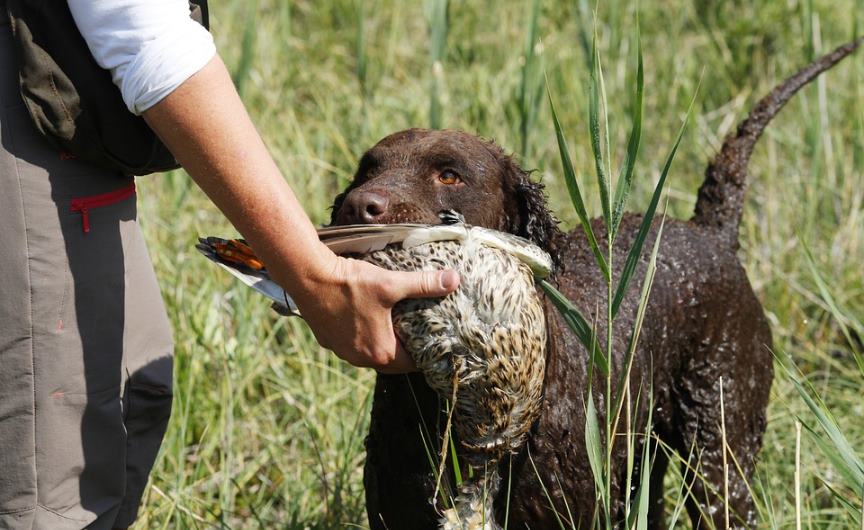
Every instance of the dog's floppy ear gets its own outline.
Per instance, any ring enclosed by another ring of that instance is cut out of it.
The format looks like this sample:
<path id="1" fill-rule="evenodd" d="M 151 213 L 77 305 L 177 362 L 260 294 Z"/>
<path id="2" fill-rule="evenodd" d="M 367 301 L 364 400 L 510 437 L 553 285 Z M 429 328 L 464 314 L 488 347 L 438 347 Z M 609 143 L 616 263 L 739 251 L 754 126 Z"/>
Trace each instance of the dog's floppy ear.
<path id="1" fill-rule="evenodd" d="M 558 262 L 559 254 L 556 244 L 560 231 L 558 227 L 559 222 L 548 208 L 546 196 L 544 192 L 545 186 L 539 182 L 532 181 L 528 173 L 520 168 L 511 157 L 505 157 L 505 190 L 509 190 L 509 195 L 512 199 L 509 231 L 531 241 L 545 250 L 551 255 L 554 261 Z"/>

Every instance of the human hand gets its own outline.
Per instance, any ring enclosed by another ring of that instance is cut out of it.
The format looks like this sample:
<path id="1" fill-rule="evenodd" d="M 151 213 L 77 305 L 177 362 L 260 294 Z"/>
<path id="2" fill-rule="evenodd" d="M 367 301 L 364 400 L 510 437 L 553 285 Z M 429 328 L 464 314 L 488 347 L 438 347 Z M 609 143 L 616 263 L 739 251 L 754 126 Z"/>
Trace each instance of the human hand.
<path id="1" fill-rule="evenodd" d="M 392 324 L 391 310 L 396 303 L 407 298 L 443 297 L 458 288 L 460 279 L 455 271 L 393 272 L 361 261 L 334 256 L 333 264 L 308 270 L 309 278 L 299 282 L 299 286 L 289 291 L 320 344 L 351 364 L 360 367 L 371 367 L 383 373 L 403 373 L 415 370 L 414 362 L 398 342 Z"/>

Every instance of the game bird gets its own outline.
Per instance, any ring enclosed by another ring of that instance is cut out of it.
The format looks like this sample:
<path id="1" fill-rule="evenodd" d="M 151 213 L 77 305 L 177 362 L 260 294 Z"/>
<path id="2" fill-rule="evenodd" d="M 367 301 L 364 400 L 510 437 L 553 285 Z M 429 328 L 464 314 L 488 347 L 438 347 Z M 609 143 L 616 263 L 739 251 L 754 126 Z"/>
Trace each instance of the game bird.
<path id="1" fill-rule="evenodd" d="M 442 225 L 411 224 L 353 225 L 322 228 L 318 231 L 320 239 L 335 253 L 360 259 L 394 271 L 455 270 L 462 276 L 459 289 L 443 298 L 403 300 L 392 309 L 394 330 L 431 388 L 444 400 L 449 401 L 448 426 L 452 425 L 460 456 L 473 467 L 474 477 L 466 480 L 441 516 L 441 529 L 496 529 L 491 504 L 500 484 L 496 465 L 504 455 L 517 452 L 540 411 L 546 352 L 546 321 L 534 281 L 547 277 L 552 269 L 551 256 L 524 238 L 467 224 L 455 211 L 441 212 Z M 274 309 L 284 315 L 300 315 L 296 306 L 281 287 L 270 279 L 264 266 L 244 241 L 211 237 L 199 239 L 198 250 L 245 283 L 272 300 Z M 444 433 L 438 471 L 439 482 L 448 443 L 449 427 Z"/>

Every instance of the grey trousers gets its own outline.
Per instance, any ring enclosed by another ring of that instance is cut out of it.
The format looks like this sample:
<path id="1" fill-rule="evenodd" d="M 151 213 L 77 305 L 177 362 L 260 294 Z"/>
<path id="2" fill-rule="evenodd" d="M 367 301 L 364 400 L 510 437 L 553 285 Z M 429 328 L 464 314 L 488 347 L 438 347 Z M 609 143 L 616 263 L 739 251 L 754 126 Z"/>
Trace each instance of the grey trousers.
<path id="1" fill-rule="evenodd" d="M 146 482 L 160 445 L 171 410 L 173 345 L 169 325 L 137 220 L 133 180 L 99 170 L 54 150 L 34 130 L 19 94 L 9 25 L 0 19 L 0 529 L 49 530 L 126 527 L 134 521 Z"/>

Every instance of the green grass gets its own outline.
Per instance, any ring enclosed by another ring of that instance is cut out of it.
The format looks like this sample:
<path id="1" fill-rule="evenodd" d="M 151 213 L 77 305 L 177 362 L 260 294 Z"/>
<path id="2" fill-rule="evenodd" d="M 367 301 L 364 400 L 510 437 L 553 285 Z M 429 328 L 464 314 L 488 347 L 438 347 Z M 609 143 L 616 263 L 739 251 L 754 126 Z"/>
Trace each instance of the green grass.
<path id="1" fill-rule="evenodd" d="M 285 2 L 212 2 L 212 25 L 220 49 L 266 142 L 315 223 L 327 221 L 330 199 L 348 182 L 361 153 L 384 135 L 408 127 L 439 123 L 493 138 L 507 149 L 528 156 L 520 161 L 547 184 L 552 205 L 569 228 L 580 228 L 563 176 L 551 114 L 542 99 L 539 64 L 545 69 L 589 215 L 602 215 L 595 184 L 595 161 L 587 131 L 592 2 L 540 2 L 535 31 L 532 2 L 474 0 L 417 2 L 332 0 Z M 363 446 L 374 374 L 349 367 L 317 346 L 302 321 L 277 318 L 262 301 L 195 254 L 194 241 L 199 234 L 231 234 L 230 226 L 182 172 L 140 179 L 140 214 L 174 328 L 177 346 L 175 410 L 137 528 L 333 528 L 366 524 L 362 488 Z M 754 153 L 746 212 L 741 234 L 741 257 L 772 324 L 778 358 L 795 362 L 794 378 L 777 363 L 764 448 L 752 486 L 760 507 L 760 528 L 795 528 L 796 421 L 801 420 L 800 497 L 802 528 L 848 528 L 857 524 L 843 499 L 861 502 L 860 485 L 851 484 L 864 444 L 863 379 L 847 337 L 861 337 L 864 304 L 864 54 L 858 53 L 799 94 L 772 124 Z M 671 216 L 689 217 L 707 160 L 757 97 L 813 57 L 849 39 L 855 27 L 864 28 L 864 6 L 860 0 L 791 0 L 787 2 L 658 0 L 641 2 L 640 15 L 645 80 L 642 134 L 629 201 L 632 209 L 645 210 L 700 76 L 702 87 L 666 183 Z M 608 0 L 599 7 L 598 45 L 602 58 L 613 169 L 625 158 L 633 108 L 635 1 Z M 855 455 L 827 456 L 822 447 L 833 448 L 832 419 Z M 681 492 L 681 478 L 670 472 L 665 490 L 671 505 Z M 542 47 L 526 44 L 531 30 L 542 40 Z M 832 411 L 825 424 L 811 406 Z"/>

